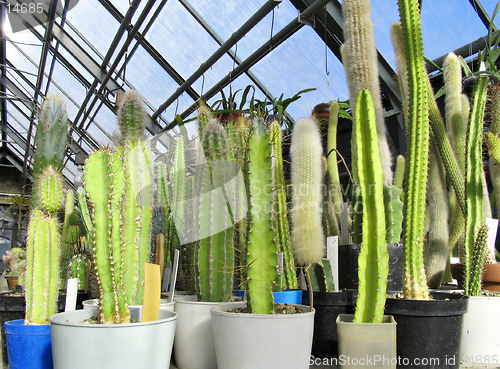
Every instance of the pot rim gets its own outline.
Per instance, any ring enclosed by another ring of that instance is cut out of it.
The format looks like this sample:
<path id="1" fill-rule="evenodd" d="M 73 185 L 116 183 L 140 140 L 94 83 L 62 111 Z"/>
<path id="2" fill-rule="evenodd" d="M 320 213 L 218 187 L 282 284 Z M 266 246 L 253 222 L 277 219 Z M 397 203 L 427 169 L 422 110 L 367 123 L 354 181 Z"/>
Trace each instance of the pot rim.
<path id="1" fill-rule="evenodd" d="M 260 314 L 237 312 L 239 313 L 225 311 L 226 308 L 221 306 L 219 307 L 214 307 L 210 309 L 212 315 L 224 316 L 230 318 L 239 319 L 237 318 L 258 319 L 305 319 L 315 314 L 315 308 L 310 312 L 310 306 L 306 305 L 292 304 L 287 305 L 298 307 L 303 312 L 299 314 Z M 246 307 L 246 302 L 239 302 L 242 307 Z"/>

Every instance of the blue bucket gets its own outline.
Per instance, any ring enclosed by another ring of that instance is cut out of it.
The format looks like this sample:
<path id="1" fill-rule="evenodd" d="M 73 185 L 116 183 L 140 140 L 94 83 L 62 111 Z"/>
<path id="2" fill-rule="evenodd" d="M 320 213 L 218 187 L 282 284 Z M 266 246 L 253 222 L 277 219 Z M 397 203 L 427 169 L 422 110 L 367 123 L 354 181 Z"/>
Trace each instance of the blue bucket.
<path id="1" fill-rule="evenodd" d="M 302 304 L 302 290 L 284 290 L 280 292 L 274 292 L 274 303 L 298 304 L 298 305 Z"/>
<path id="2" fill-rule="evenodd" d="M 24 325 L 24 319 L 5 322 L 5 330 L 8 356 L 10 369 L 52 369 L 53 365 L 50 330 L 50 325 Z"/>

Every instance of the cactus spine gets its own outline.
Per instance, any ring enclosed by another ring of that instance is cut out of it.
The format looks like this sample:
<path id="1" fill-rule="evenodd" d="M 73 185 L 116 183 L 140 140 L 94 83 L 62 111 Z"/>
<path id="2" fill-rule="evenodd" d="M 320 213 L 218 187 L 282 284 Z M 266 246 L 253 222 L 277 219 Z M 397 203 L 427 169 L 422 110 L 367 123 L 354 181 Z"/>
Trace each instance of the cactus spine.
<path id="1" fill-rule="evenodd" d="M 399 0 L 399 9 L 405 44 L 405 48 L 409 81 L 409 112 L 408 135 L 407 176 L 407 187 L 405 197 L 405 212 L 403 237 L 405 250 L 404 273 L 403 283 L 404 297 L 408 299 L 428 299 L 429 295 L 426 282 L 423 259 L 423 248 L 425 232 L 425 210 L 429 144 L 429 125 L 428 121 L 429 107 L 427 91 L 427 76 L 424 64 L 422 35 L 421 31 L 419 6 L 417 0 Z"/>
<path id="2" fill-rule="evenodd" d="M 269 128 L 269 133 L 271 137 L 272 146 L 273 178 L 273 192 L 274 196 L 273 203 L 273 225 L 276 235 L 276 242 L 278 246 L 278 251 L 283 253 L 283 275 L 281 279 L 281 287 L 285 289 L 298 289 L 298 282 L 296 274 L 295 265 L 293 254 L 291 247 L 291 243 L 289 226 L 287 214 L 287 198 L 283 167 L 282 148 L 282 137 L 281 126 L 277 121 L 273 121 Z"/>
<path id="3" fill-rule="evenodd" d="M 249 312 L 260 314 L 269 314 L 273 312 L 273 292 L 276 285 L 277 274 L 277 248 L 273 227 L 271 206 L 274 195 L 271 190 L 272 186 L 272 152 L 271 139 L 266 130 L 263 119 L 255 119 L 252 124 L 252 131 L 248 142 L 249 156 L 248 170 L 249 174 L 249 229 L 246 264 L 247 268 L 247 308 Z M 318 222 L 321 226 L 321 217 Z"/>
<path id="4" fill-rule="evenodd" d="M 387 250 L 385 212 L 383 191 L 384 187 L 383 182 L 382 167 L 376 132 L 375 115 L 375 110 L 370 92 L 366 90 L 361 90 L 358 95 L 356 107 L 356 132 L 357 164 L 359 187 L 363 204 L 362 241 L 358 263 L 359 269 L 358 273 L 359 281 L 358 291 L 359 295 L 356 304 L 355 321 L 367 323 L 381 323 L 383 319 L 386 295 L 389 256 Z"/>
<path id="5" fill-rule="evenodd" d="M 323 258 L 325 251 L 325 243 L 322 225 L 322 179 L 323 175 L 322 162 L 322 148 L 320 132 L 316 122 L 310 118 L 302 118 L 295 123 L 290 150 L 291 160 L 292 200 L 291 220 L 292 224 L 292 245 L 295 258 L 299 265 L 309 266 L 314 263 L 318 262 Z"/>

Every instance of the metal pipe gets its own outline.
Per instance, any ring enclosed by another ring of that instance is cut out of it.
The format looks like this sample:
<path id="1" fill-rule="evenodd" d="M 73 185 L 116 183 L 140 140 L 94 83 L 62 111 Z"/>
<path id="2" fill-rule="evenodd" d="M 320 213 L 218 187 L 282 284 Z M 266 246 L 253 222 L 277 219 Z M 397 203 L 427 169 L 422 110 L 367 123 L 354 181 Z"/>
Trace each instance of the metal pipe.
<path id="1" fill-rule="evenodd" d="M 243 37 L 273 9 L 282 1 L 280 0 L 269 0 L 251 17 L 222 45 L 203 63 L 201 65 L 182 85 L 178 87 L 176 91 L 153 113 L 152 117 L 153 121 L 200 77 Z"/>

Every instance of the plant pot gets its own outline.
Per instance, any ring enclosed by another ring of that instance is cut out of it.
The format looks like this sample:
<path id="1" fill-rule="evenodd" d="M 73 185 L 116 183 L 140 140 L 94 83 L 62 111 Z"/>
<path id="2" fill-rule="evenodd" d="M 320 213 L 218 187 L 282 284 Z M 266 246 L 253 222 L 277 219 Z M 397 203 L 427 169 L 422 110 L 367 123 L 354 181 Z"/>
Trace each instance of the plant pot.
<path id="1" fill-rule="evenodd" d="M 50 323 L 54 369 L 78 369 L 100 367 L 108 369 L 137 368 L 149 368 L 168 369 L 170 364 L 172 348 L 177 320 L 177 314 L 165 308 L 160 307 L 158 320 L 154 321 L 123 324 L 88 324 L 83 321 L 93 316 L 92 310 L 78 310 L 56 314 L 50 318 Z M 131 307 L 131 316 L 140 319 L 137 307 Z"/>
<path id="2" fill-rule="evenodd" d="M 346 290 L 338 292 L 313 292 L 313 307 L 315 311 L 314 328 L 314 333 L 312 347 L 312 355 L 316 357 L 332 358 L 338 356 L 338 334 L 336 321 L 338 314 L 353 314 L 355 309 L 355 302 L 357 294 L 357 290 Z"/>
<path id="3" fill-rule="evenodd" d="M 218 369 L 250 368 L 297 369 L 309 369 L 314 320 L 314 311 L 311 312 L 309 306 L 299 305 L 294 305 L 304 312 L 297 314 L 253 314 L 229 312 L 223 307 L 216 307 L 211 310 L 213 335 L 217 357 Z M 240 306 L 246 306 L 243 302 Z"/>
<path id="4" fill-rule="evenodd" d="M 89 310 L 87 309 L 94 310 L 96 307 L 97 309 L 98 299 L 89 299 L 82 302 L 83 308 L 85 310 Z M 160 299 L 160 306 L 165 307 L 166 309 L 170 311 L 174 311 L 174 307 L 175 301 L 171 302 L 170 303 L 168 299 Z M 138 309 L 140 310 L 138 314 L 142 316 L 142 305 L 137 305 Z"/>
<path id="5" fill-rule="evenodd" d="M 358 276 L 358 260 L 360 249 L 360 244 L 352 244 L 350 245 L 339 245 L 339 289 L 356 289 L 357 291 L 359 281 Z M 402 285 L 403 255 L 404 250 L 402 244 L 392 243 L 388 243 L 389 263 L 389 271 L 387 283 L 387 291 L 401 291 L 403 287 Z"/>
<path id="6" fill-rule="evenodd" d="M 339 363 L 343 368 L 355 368 L 368 366 L 374 369 L 385 369 L 396 368 L 397 361 L 396 350 L 396 323 L 393 317 L 385 314 L 382 323 L 354 323 L 354 314 L 340 314 L 336 319 L 338 333 Z"/>
<path id="7" fill-rule="evenodd" d="M 18 280 L 19 276 L 10 275 L 6 275 L 5 278 L 7 282 L 9 289 L 12 291 L 16 290 L 16 285 L 18 285 Z"/>
<path id="8" fill-rule="evenodd" d="M 175 298 L 175 310 L 178 315 L 178 320 L 174 345 L 174 357 L 177 367 L 185 369 L 217 369 L 217 362 L 212 331 L 210 309 L 214 307 L 221 306 L 228 308 L 232 306 L 237 306 L 242 302 L 207 302 L 191 301 L 182 297 L 179 299 Z"/>
<path id="9" fill-rule="evenodd" d="M 51 342 L 50 325 L 25 325 L 24 319 L 5 322 L 5 329 L 7 349 L 10 369 L 53 369 L 53 364 L 51 346 Z"/>
<path id="10" fill-rule="evenodd" d="M 302 290 L 282 290 L 284 291 L 277 292 L 273 292 L 274 300 L 275 303 L 282 303 L 300 305 L 302 302 Z"/>
<path id="11" fill-rule="evenodd" d="M 463 367 L 471 367 L 479 365 L 486 367 L 498 367 L 500 363 L 500 294 L 497 296 L 469 296 L 468 310 L 463 319 L 463 326 L 461 339 L 460 354 Z M 497 355 L 495 360 L 494 355 Z"/>
<path id="12" fill-rule="evenodd" d="M 500 291 L 500 264 L 483 264 L 483 277 L 482 281 L 485 290 L 494 291 Z"/>
<path id="13" fill-rule="evenodd" d="M 386 314 L 393 315 L 397 325 L 397 344 L 398 368 L 413 368 L 417 367 L 434 368 L 458 368 L 460 360 L 459 353 L 463 316 L 467 311 L 468 297 L 460 294 L 436 292 L 431 293 L 433 300 L 407 300 L 395 298 L 387 298 L 385 310 Z"/>

